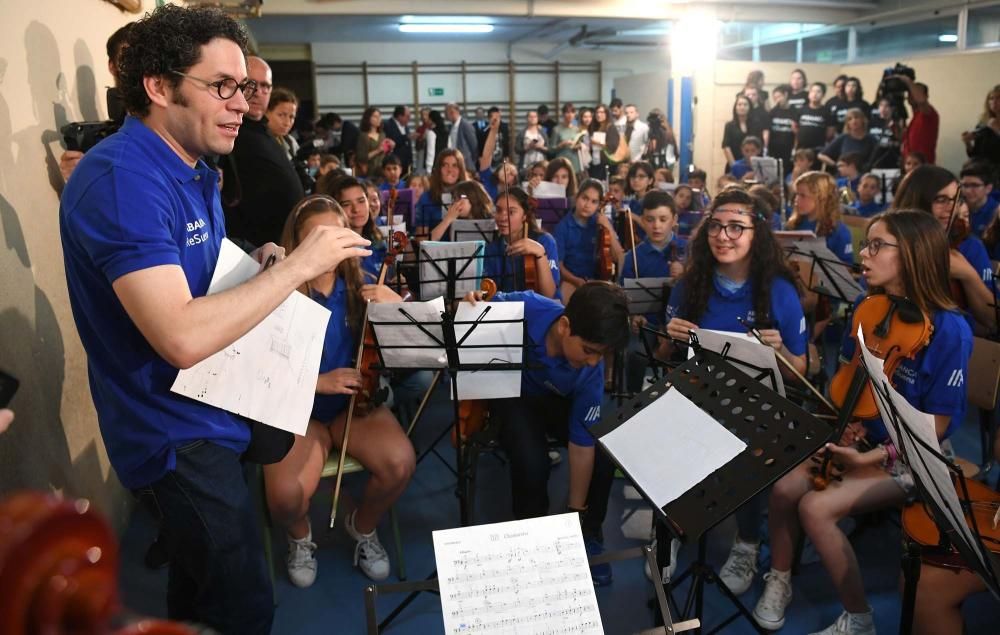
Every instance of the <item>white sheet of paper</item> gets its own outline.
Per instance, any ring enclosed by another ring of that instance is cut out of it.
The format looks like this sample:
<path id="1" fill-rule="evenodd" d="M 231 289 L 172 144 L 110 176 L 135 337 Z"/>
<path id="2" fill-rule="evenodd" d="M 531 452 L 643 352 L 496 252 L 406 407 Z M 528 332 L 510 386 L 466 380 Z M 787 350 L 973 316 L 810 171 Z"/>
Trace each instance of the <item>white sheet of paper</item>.
<path id="1" fill-rule="evenodd" d="M 665 312 L 666 300 L 664 287 L 672 282 L 671 278 L 661 277 L 641 277 L 639 278 L 625 278 L 623 287 L 628 299 L 629 312 L 633 315 L 638 315 L 655 312 L 660 313 Z"/>
<path id="2" fill-rule="evenodd" d="M 593 144 L 606 145 L 606 132 L 595 132 L 591 134 L 591 141 Z"/>
<path id="3" fill-rule="evenodd" d="M 385 226 L 377 225 L 376 229 L 383 238 L 387 238 L 390 232 L 402 232 L 403 234 L 407 233 L 405 222 L 399 221 L 401 222 L 395 223 L 391 226 Z M 396 216 L 396 218 L 402 218 L 402 216 Z"/>
<path id="4" fill-rule="evenodd" d="M 889 423 L 892 419 L 891 414 L 894 408 L 905 427 L 909 429 L 911 434 L 936 451 L 941 454 L 933 416 L 918 410 L 893 388 L 883 370 L 883 362 L 870 352 L 865 344 L 862 330 L 859 326 L 857 336 L 864 365 L 873 384 L 885 387 L 888 393 L 888 403 L 879 390 L 874 390 L 876 404 L 889 436 L 901 455 L 909 459 L 908 464 L 916 479 L 925 485 L 939 508 L 947 510 L 950 516 L 957 521 L 953 523 L 970 545 L 977 543 L 967 523 L 948 469 L 945 464 L 933 457 L 928 461 L 913 461 L 915 457 L 927 454 L 925 450 L 908 447 L 908 443 L 899 437 L 894 427 Z M 932 487 L 931 483 L 941 485 L 940 489 Z M 976 552 L 982 562 L 984 555 Z"/>
<path id="5" fill-rule="evenodd" d="M 496 320 L 524 320 L 524 302 L 480 302 L 474 306 L 463 301 L 458 307 L 455 318 L 456 341 L 460 342 L 459 361 L 464 364 L 521 363 L 523 352 L 523 323 L 497 323 Z M 456 377 L 458 400 L 510 398 L 519 397 L 521 388 L 521 371 L 471 371 L 458 373 Z M 456 323 L 476 320 L 482 315 L 482 319 L 463 342 L 465 335 L 473 325 Z M 467 345 L 490 345 L 490 348 L 462 348 Z"/>
<path id="6" fill-rule="evenodd" d="M 532 195 L 536 198 L 566 198 L 566 186 L 546 181 L 541 181 L 533 190 Z"/>
<path id="7" fill-rule="evenodd" d="M 577 514 L 562 514 L 524 520 L 434 531 L 432 535 L 436 561 L 445 634 L 450 635 L 473 633 L 484 635 L 509 635 L 539 633 L 571 633 L 585 635 L 600 635 L 604 633 Z"/>
<path id="8" fill-rule="evenodd" d="M 420 246 L 420 261 L 421 297 L 431 297 L 444 296 L 447 292 L 448 261 L 439 259 L 456 258 L 456 273 L 458 277 L 455 286 L 456 297 L 450 299 L 461 299 L 469 291 L 478 290 L 482 274 L 485 251 L 485 242 L 481 240 L 474 241 L 452 242 L 421 241 Z"/>
<path id="9" fill-rule="evenodd" d="M 471 241 L 481 240 L 487 242 L 491 242 L 495 235 L 497 228 L 495 220 L 491 218 L 489 219 L 455 219 L 450 226 L 450 234 L 452 242 Z"/>
<path id="10" fill-rule="evenodd" d="M 301 293 L 293 292 L 285 301 L 248 333 L 229 346 L 192 367 L 179 372 L 171 388 L 174 392 L 298 435 L 305 435 L 312 406 L 330 311 Z M 240 284 L 258 273 L 260 265 L 228 240 L 224 240 L 208 294 L 217 293 Z"/>
<path id="11" fill-rule="evenodd" d="M 376 341 L 380 348 L 386 368 L 414 368 L 445 367 L 446 361 L 441 323 L 444 310 L 444 301 L 442 297 L 426 302 L 374 303 L 368 305 L 368 318 L 374 329 Z M 430 334 L 425 333 L 414 321 L 421 324 Z M 413 348 L 418 347 L 429 346 L 431 348 Z"/>
<path id="12" fill-rule="evenodd" d="M 675 500 L 735 457 L 746 448 L 745 444 L 676 389 L 671 389 L 616 429 L 600 438 L 602 444 L 633 478 L 637 486 L 660 508 Z"/>
<path id="13" fill-rule="evenodd" d="M 760 382 L 785 397 L 785 389 L 776 357 L 776 352 L 772 347 L 764 345 L 751 335 L 746 333 L 728 332 L 706 329 L 695 329 L 700 345 L 706 349 L 720 354 L 727 342 L 730 346 L 727 357 L 731 362 L 740 361 L 755 367 L 771 370 L 775 379 L 776 385 L 772 386 L 768 378 Z M 733 365 L 748 375 L 754 377 L 758 375 L 757 371 L 735 362 Z M 689 360 L 694 354 L 693 347 L 689 347 L 688 352 Z"/>

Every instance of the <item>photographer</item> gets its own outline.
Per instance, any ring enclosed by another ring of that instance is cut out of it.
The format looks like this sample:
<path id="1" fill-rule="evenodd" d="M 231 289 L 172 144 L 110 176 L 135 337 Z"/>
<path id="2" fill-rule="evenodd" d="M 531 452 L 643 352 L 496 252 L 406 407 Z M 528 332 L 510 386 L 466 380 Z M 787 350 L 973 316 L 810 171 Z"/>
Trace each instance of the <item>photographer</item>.
<path id="1" fill-rule="evenodd" d="M 660 109 L 655 109 L 647 116 L 648 132 L 648 139 L 642 160 L 649 162 L 655 169 L 663 168 L 672 169 L 677 159 L 677 143 L 672 129 Z"/>
<path id="2" fill-rule="evenodd" d="M 913 112 L 912 118 L 905 127 L 902 134 L 902 154 L 904 158 L 911 152 L 921 152 L 926 158 L 928 163 L 932 164 L 936 163 L 936 149 L 939 127 L 939 114 L 928 101 L 929 90 L 926 84 L 916 82 L 910 77 L 904 74 L 896 74 L 891 77 L 901 81 L 906 86 L 907 98 Z"/>

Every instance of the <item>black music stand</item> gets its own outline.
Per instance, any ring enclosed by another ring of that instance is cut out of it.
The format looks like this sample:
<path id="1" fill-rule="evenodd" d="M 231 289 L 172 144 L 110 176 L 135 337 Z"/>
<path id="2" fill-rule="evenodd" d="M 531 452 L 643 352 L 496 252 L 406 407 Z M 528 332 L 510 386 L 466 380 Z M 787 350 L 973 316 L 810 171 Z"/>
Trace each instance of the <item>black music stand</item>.
<path id="1" fill-rule="evenodd" d="M 536 198 L 537 208 L 535 211 L 536 217 L 541 221 L 543 230 L 551 233 L 555 227 L 570 210 L 570 202 L 568 198 Z"/>
<path id="2" fill-rule="evenodd" d="M 979 576 L 993 595 L 1000 600 L 1000 560 L 984 545 L 982 536 L 971 508 L 972 504 L 961 468 L 946 457 L 925 438 L 934 434 L 932 427 L 921 435 L 920 429 L 901 412 L 897 405 L 903 398 L 896 393 L 882 373 L 872 374 L 872 369 L 868 369 L 873 390 L 880 415 L 903 461 L 910 467 L 919 498 L 927 508 L 940 531 L 939 551 L 947 553 L 952 549 L 958 552 L 964 565 Z M 911 632 L 923 547 L 904 537 L 903 571 L 904 588 L 900 625 L 900 635 L 907 635 Z M 956 499 L 956 486 L 961 492 Z"/>
<path id="3" fill-rule="evenodd" d="M 416 262 L 417 270 L 421 272 L 419 283 L 421 287 L 421 298 L 424 285 L 444 283 L 445 289 L 444 295 L 446 302 L 463 299 L 466 290 L 478 290 L 483 275 L 472 266 L 474 262 L 485 260 L 485 243 L 478 246 L 472 254 L 460 256 L 428 257 L 422 248 L 419 253 Z M 429 263 L 433 272 L 432 277 L 424 277 L 422 273 L 423 265 Z M 459 289 L 459 282 L 465 282 L 463 289 Z"/>
<path id="4" fill-rule="evenodd" d="M 759 632 L 766 632 L 758 627 L 750 612 L 719 579 L 707 562 L 707 532 L 791 470 L 814 454 L 829 439 L 831 427 L 737 368 L 723 356 L 701 348 L 694 342 L 695 356 L 672 371 L 669 375 L 603 418 L 590 432 L 603 444 L 602 437 L 627 424 L 629 420 L 669 390 L 676 390 L 748 445 L 743 452 L 686 492 L 660 509 L 631 475 L 636 466 L 623 464 L 605 447 L 611 457 L 663 520 L 657 527 L 658 545 L 668 545 L 671 537 L 698 544 L 698 559 L 669 585 L 676 586 L 690 576 L 692 581 L 681 616 L 703 619 L 704 583 L 714 583 L 737 611 L 709 633 L 716 633 L 741 615 Z M 658 571 L 667 564 L 670 548 L 657 549 Z M 659 461 L 655 452 L 648 452 L 649 461 Z"/>
<path id="5" fill-rule="evenodd" d="M 627 298 L 630 316 L 644 315 L 649 312 L 643 309 L 653 308 L 662 315 L 665 310 L 668 301 L 673 280 L 668 277 L 649 278 L 625 278 L 623 289 Z M 627 358 L 626 351 L 617 351 L 614 359 L 615 365 L 612 375 L 613 385 L 613 391 L 612 395 L 619 398 L 619 403 L 622 396 L 631 396 L 627 389 L 624 376 Z M 634 353 L 643 357 L 649 361 L 654 359 L 647 335 L 657 337 L 663 334 L 648 326 L 642 326 L 638 334 L 644 352 L 635 351 Z M 630 280 L 633 286 L 628 286 Z"/>
<path id="6" fill-rule="evenodd" d="M 386 210 L 391 192 L 387 190 L 380 191 L 379 195 L 382 208 L 391 219 L 393 215 L 401 215 L 408 227 L 415 228 L 415 200 L 413 194 L 413 190 L 409 188 L 396 189 L 397 197 L 393 210 Z"/>

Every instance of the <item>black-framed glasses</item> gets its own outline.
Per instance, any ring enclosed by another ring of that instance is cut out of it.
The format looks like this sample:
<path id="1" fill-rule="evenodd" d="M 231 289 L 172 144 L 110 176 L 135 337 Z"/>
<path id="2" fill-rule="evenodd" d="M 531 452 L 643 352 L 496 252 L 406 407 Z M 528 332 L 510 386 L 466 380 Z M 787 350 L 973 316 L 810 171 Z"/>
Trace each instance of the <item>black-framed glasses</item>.
<path id="1" fill-rule="evenodd" d="M 718 237 L 723 231 L 727 237 L 732 240 L 736 240 L 740 238 L 745 231 L 753 230 L 753 227 L 737 223 L 724 224 L 714 220 L 710 220 L 707 225 L 707 232 L 710 237 Z"/>
<path id="2" fill-rule="evenodd" d="M 952 205 L 956 203 L 960 197 L 956 195 L 955 197 L 949 197 L 945 195 L 936 195 L 932 200 L 933 205 Z"/>
<path id="3" fill-rule="evenodd" d="M 961 189 L 966 190 L 975 190 L 983 188 L 986 186 L 985 183 L 979 182 L 978 183 L 974 182 L 964 182 L 960 184 Z"/>
<path id="4" fill-rule="evenodd" d="M 898 244 L 885 241 L 879 238 L 869 240 L 865 239 L 861 240 L 859 244 L 861 250 L 868 249 L 870 256 L 876 256 L 882 247 L 894 247 L 899 248 Z"/>
<path id="5" fill-rule="evenodd" d="M 229 77 L 213 82 L 178 71 L 172 70 L 171 72 L 177 75 L 200 83 L 206 86 L 215 88 L 220 99 L 224 101 L 232 98 L 240 90 L 246 100 L 250 101 L 256 93 L 258 89 L 258 85 L 256 81 L 248 78 L 241 83 L 237 82 L 234 78 Z"/>

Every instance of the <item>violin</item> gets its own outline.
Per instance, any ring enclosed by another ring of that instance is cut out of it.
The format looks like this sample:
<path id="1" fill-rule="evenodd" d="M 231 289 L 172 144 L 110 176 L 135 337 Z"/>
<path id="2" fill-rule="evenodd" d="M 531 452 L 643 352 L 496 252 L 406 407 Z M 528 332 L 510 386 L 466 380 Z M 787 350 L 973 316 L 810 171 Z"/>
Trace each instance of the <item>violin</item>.
<path id="1" fill-rule="evenodd" d="M 398 191 L 395 186 L 391 186 L 389 192 L 387 203 L 385 207 L 384 214 L 386 218 L 386 226 L 391 228 L 393 222 L 394 212 L 398 197 Z"/>
<path id="2" fill-rule="evenodd" d="M 525 290 L 537 291 L 539 287 L 537 265 L 537 259 L 533 256 L 529 254 L 525 254 L 523 258 L 523 266 Z M 523 226 L 523 234 L 522 239 L 528 238 L 528 226 L 526 222 Z M 494 285 L 493 293 L 488 294 L 490 298 L 495 292 L 495 285 L 492 280 L 484 279 L 482 284 L 485 285 L 487 281 Z M 483 288 L 484 295 L 487 289 Z"/>
<path id="3" fill-rule="evenodd" d="M 956 489 L 970 527 L 974 525 L 982 537 L 985 546 L 993 553 L 1000 553 L 1000 530 L 994 523 L 994 519 L 1000 506 L 1000 493 L 980 482 L 962 477 L 954 477 Z M 942 539 L 940 530 L 931 514 L 923 503 L 918 502 L 904 508 L 902 515 L 902 526 L 905 533 L 912 541 L 926 547 L 935 548 L 935 552 L 924 555 L 924 560 L 936 565 L 951 568 L 968 568 L 960 558 L 955 550 Z M 963 486 L 968 494 L 967 501 Z"/>
<path id="4" fill-rule="evenodd" d="M 597 230 L 596 248 L 597 274 L 598 279 L 606 281 L 610 281 L 614 280 L 615 274 L 615 263 L 611 251 L 611 242 L 612 238 L 610 232 L 603 226 L 598 223 Z M 600 206 L 602 208 L 608 204 L 616 205 L 619 201 L 609 192 L 602 200 Z"/>
<path id="5" fill-rule="evenodd" d="M 469 436 L 478 432 L 484 427 L 488 414 L 487 404 L 486 400 L 461 400 L 458 406 L 458 423 L 457 430 L 464 444 Z M 484 278 L 481 283 L 480 288 L 484 302 L 491 300 L 497 291 L 497 284 L 491 278 Z M 453 428 L 451 434 L 452 445 L 457 446 L 456 428 Z"/>
<path id="6" fill-rule="evenodd" d="M 949 243 L 950 249 L 957 250 L 961 244 L 970 234 L 970 228 L 968 220 L 960 217 L 957 213 L 957 208 L 959 197 L 956 197 L 953 203 L 953 206 L 946 231 Z M 962 285 L 959 281 L 953 278 L 949 278 L 949 285 L 952 298 L 960 308 L 964 310 L 968 308 L 968 300 Z"/>
<path id="7" fill-rule="evenodd" d="M 354 416 L 364 417 L 384 402 L 388 395 L 388 391 L 380 388 L 380 373 L 376 368 L 380 361 L 375 339 L 373 327 L 368 323 L 367 311 L 364 311 L 362 325 L 362 335 L 356 356 L 355 368 L 361 375 L 361 388 L 350 396 L 336 476 L 330 520 L 330 528 L 334 528 L 351 425 Z M 383 285 L 390 265 L 395 261 L 396 257 L 404 251 L 408 243 L 407 235 L 402 232 L 393 232 L 390 236 L 386 256 L 382 263 L 376 285 Z"/>
<path id="8" fill-rule="evenodd" d="M 883 371 L 893 382 L 895 371 L 904 359 L 914 359 L 919 351 L 929 344 L 933 331 L 933 326 L 929 318 L 910 299 L 886 294 L 876 294 L 867 297 L 857 307 L 853 315 L 851 335 L 855 342 L 855 349 L 850 363 L 840 366 L 830 383 L 830 398 L 839 409 L 837 442 L 845 442 L 845 432 L 852 431 L 846 439 L 850 444 L 862 437 L 859 425 L 850 425 L 852 421 L 877 418 L 878 411 L 870 382 L 861 364 L 861 352 L 856 333 L 861 328 L 868 350 L 883 361 Z M 826 452 L 820 468 L 814 476 L 813 483 L 816 489 L 824 489 L 833 477 L 830 471 L 832 454 Z"/>

